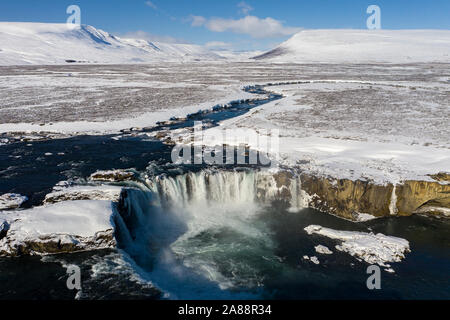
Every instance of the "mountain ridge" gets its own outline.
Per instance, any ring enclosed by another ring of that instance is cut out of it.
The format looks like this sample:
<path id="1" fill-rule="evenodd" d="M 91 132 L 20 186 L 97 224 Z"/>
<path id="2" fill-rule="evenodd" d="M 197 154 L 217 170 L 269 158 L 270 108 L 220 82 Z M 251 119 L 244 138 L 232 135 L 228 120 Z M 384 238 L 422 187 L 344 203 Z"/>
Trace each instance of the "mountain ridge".
<path id="1" fill-rule="evenodd" d="M 70 28 L 65 24 L 36 23 L 20 22 L 0 22 L 0 65 L 52 64 L 63 64 L 69 62 L 104 63 L 108 64 L 121 63 L 138 63 L 194 61 L 213 61 L 225 59 L 201 46 L 190 44 L 177 44 L 154 42 L 143 40 L 122 38 L 88 25 L 82 25 L 78 27 Z"/>

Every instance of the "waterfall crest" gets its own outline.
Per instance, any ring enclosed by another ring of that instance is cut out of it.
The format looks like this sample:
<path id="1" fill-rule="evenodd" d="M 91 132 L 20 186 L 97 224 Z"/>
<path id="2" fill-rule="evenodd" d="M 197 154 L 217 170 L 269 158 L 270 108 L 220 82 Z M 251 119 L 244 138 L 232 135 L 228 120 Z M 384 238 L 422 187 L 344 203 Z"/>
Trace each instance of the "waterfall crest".
<path id="1" fill-rule="evenodd" d="M 147 181 L 150 189 L 158 197 L 160 206 L 164 208 L 176 207 L 201 206 L 208 206 L 216 204 L 227 204 L 242 205 L 261 204 L 259 205 L 269 204 L 273 201 L 284 201 L 289 204 L 291 209 L 296 210 L 307 207 L 307 195 L 301 189 L 301 183 L 300 179 L 289 174 L 275 174 L 266 171 L 246 170 L 220 171 L 218 170 L 204 170 L 197 173 L 188 173 L 172 177 L 160 176 Z"/>

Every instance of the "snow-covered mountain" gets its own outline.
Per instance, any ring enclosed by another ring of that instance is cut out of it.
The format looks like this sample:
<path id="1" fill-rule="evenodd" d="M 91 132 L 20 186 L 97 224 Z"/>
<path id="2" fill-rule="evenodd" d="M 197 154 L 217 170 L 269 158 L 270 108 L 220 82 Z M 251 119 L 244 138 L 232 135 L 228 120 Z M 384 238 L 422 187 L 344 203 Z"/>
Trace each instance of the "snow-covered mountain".
<path id="1" fill-rule="evenodd" d="M 179 44 L 151 42 L 145 40 L 121 38 L 90 26 L 83 26 L 73 29 L 64 24 L 0 22 L 0 65 L 47 64 L 63 64 L 69 62 L 102 63 L 108 64 L 113 63 L 147 63 L 169 61 L 194 61 L 247 60 L 249 53 L 237 54 L 233 52 L 214 52 L 205 47 L 189 44 Z M 397 63 L 420 62 L 450 62 L 450 30 L 303 30 L 273 50 L 255 57 L 255 59 L 277 62 L 302 63 L 335 63 L 350 62 L 357 63 L 384 62 Z"/>
<path id="2" fill-rule="evenodd" d="M 273 50 L 253 58 L 259 60 L 267 60 L 275 62 L 304 63 L 311 63 L 315 62 L 322 63 L 364 63 L 377 62 L 398 63 L 421 62 L 450 62 L 450 30 L 359 30 L 335 29 L 333 30 L 305 30 L 296 34 Z"/>
<path id="3" fill-rule="evenodd" d="M 174 61 L 219 60 L 224 58 L 200 46 L 188 44 L 172 44 L 133 39 L 123 39 L 91 26 L 83 26 L 73 29 L 64 24 L 32 23 L 0 22 L 0 65 L 47 64 L 62 64 L 68 62 L 111 63 L 148 63 L 162 61 Z"/>

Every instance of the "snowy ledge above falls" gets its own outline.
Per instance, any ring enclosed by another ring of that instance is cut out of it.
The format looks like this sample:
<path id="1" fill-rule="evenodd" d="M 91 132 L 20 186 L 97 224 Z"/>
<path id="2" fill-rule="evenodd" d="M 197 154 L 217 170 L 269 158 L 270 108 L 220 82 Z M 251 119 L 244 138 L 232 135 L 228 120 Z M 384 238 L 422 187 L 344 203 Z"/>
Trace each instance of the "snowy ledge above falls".
<path id="1" fill-rule="evenodd" d="M 110 248 L 116 245 L 114 234 L 114 225 L 113 221 L 114 213 L 113 202 L 104 200 L 82 200 L 80 201 L 68 201 L 20 211 L 0 211 L 0 256 L 13 256 L 58 253 Z"/>
<path id="2" fill-rule="evenodd" d="M 116 247 L 115 231 L 116 205 L 120 198 L 122 187 L 118 185 L 98 184 L 103 182 L 118 183 L 134 179 L 134 173 L 121 170 L 113 170 L 109 171 L 98 171 L 91 175 L 88 185 L 72 185 L 66 181 L 62 181 L 55 185 L 51 193 L 47 194 L 42 206 L 24 210 L 18 209 L 14 211 L 9 210 L 18 200 L 26 198 L 17 194 L 12 199 L 12 203 L 6 203 L 3 209 L 9 211 L 0 211 L 0 256 L 41 255 L 90 250 L 98 250 Z M 10 199 L 11 195 L 0 195 L 0 199 Z"/>

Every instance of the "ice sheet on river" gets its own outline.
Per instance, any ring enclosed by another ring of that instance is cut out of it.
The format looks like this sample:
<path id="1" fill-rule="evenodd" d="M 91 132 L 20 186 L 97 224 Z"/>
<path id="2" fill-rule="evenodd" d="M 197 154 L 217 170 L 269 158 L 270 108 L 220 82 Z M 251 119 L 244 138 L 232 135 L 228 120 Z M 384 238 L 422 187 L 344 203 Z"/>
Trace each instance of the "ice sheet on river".
<path id="1" fill-rule="evenodd" d="M 405 254 L 410 251 L 409 242 L 405 239 L 379 234 L 349 231 L 343 231 L 335 230 L 316 225 L 311 225 L 303 229 L 310 235 L 314 234 L 341 241 L 340 245 L 336 245 L 336 249 L 340 251 L 345 252 L 355 257 L 359 260 L 363 260 L 370 264 L 377 264 L 381 266 L 389 268 L 390 267 L 389 263 L 399 262 L 405 259 Z"/>

